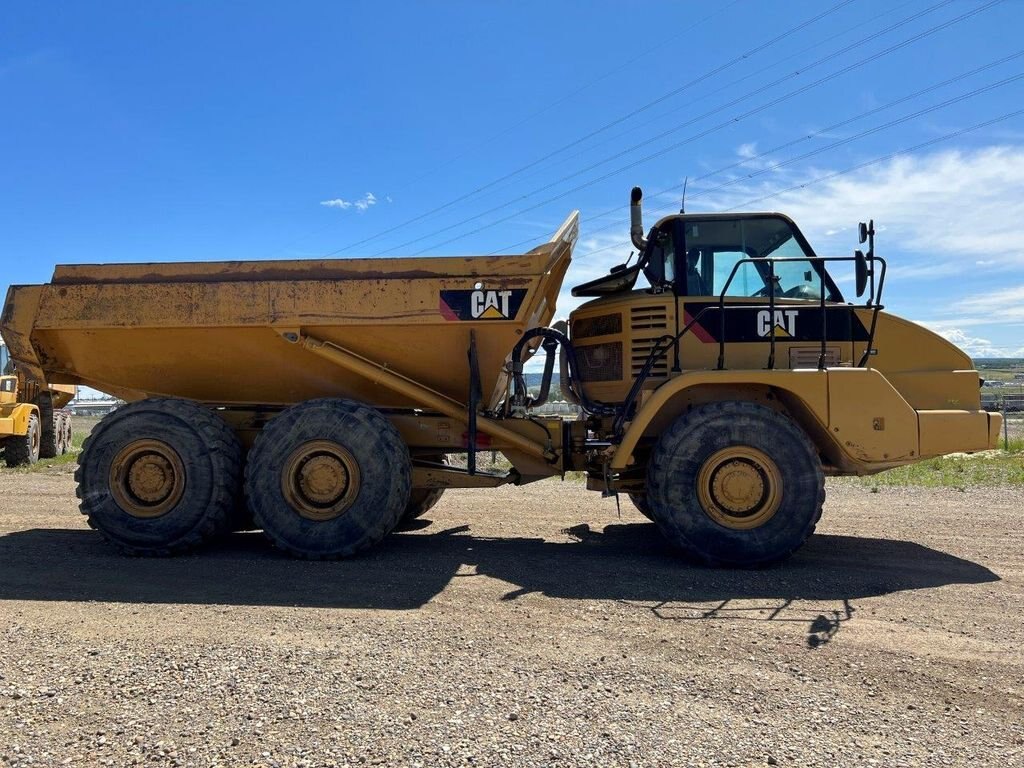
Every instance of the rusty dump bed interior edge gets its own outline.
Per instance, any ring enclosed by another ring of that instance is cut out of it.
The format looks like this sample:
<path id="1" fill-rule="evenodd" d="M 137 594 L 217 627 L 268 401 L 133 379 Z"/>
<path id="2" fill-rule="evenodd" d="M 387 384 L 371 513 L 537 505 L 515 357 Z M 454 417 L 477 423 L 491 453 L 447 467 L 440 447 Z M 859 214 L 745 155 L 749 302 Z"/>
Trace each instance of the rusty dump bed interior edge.
<path id="1" fill-rule="evenodd" d="M 542 246 L 526 254 L 500 256 L 435 257 L 408 259 L 393 259 L 387 258 L 201 262 L 87 264 L 55 266 L 51 285 L 110 283 L 224 282 L 262 280 L 353 280 L 476 277 L 492 274 L 497 266 L 503 276 L 529 276 L 545 270 L 550 253 L 549 246 Z"/>

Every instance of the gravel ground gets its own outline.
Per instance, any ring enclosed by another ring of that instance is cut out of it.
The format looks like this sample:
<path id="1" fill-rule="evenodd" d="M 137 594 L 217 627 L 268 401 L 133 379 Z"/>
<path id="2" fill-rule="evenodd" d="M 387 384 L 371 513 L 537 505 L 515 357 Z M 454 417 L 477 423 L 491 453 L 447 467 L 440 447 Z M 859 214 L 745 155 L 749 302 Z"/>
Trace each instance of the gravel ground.
<path id="1" fill-rule="evenodd" d="M 167 561 L 117 557 L 79 518 L 69 469 L 0 474 L 0 765 L 533 766 L 1024 765 L 1024 553 L 1019 490 L 992 488 L 961 492 L 887 488 L 876 494 L 843 482 L 832 483 L 820 532 L 787 564 L 760 572 L 713 571 L 690 567 L 667 552 L 653 527 L 633 511 L 574 485 L 548 481 L 516 490 L 449 492 L 420 529 L 396 534 L 369 555 L 339 563 L 299 563 L 275 553 L 258 534 L 240 534 L 198 555 Z"/>

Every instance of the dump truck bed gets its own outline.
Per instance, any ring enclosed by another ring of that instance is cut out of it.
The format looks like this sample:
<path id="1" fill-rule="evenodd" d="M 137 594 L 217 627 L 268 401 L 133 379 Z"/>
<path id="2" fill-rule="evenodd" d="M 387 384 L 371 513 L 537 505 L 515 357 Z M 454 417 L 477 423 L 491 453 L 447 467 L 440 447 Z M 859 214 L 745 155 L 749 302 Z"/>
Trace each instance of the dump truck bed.
<path id="1" fill-rule="evenodd" d="M 504 361 L 524 329 L 549 323 L 578 231 L 578 216 L 574 212 L 547 244 L 518 256 L 90 265 L 58 266 L 49 285 L 11 287 L 0 325 L 14 358 L 52 382 L 87 385 L 131 400 L 164 394 L 217 404 L 288 404 L 323 396 L 349 397 L 381 407 L 414 407 L 395 393 L 364 379 L 342 376 L 336 367 L 285 339 L 285 334 L 302 331 L 383 365 L 462 402 L 468 389 L 468 363 L 453 370 L 450 361 L 465 361 L 472 330 L 475 334 L 484 398 L 495 403 L 504 390 Z"/>

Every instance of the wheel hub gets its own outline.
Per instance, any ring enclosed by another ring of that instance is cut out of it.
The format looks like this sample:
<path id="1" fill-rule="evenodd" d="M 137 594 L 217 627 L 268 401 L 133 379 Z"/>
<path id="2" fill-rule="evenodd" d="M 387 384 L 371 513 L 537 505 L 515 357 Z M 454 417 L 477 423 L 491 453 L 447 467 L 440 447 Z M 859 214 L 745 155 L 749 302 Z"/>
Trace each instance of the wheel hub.
<path id="1" fill-rule="evenodd" d="M 135 461 L 131 466 L 128 477 L 128 485 L 135 496 L 147 503 L 155 503 L 164 499 L 173 487 L 173 469 L 165 457 L 155 454 L 149 454 Z"/>
<path id="2" fill-rule="evenodd" d="M 747 446 L 732 446 L 716 452 L 705 461 L 700 470 L 697 481 L 699 501 L 704 512 L 720 525 L 737 530 L 748 530 L 761 526 L 773 517 L 782 499 L 782 478 L 777 466 L 763 451 Z"/>
<path id="3" fill-rule="evenodd" d="M 359 468 L 354 456 L 344 447 L 331 441 L 319 440 L 305 443 L 297 448 L 286 461 L 282 473 L 282 491 L 287 501 L 298 514 L 308 519 L 322 521 L 333 519 L 345 513 L 357 496 L 359 489 Z"/>
<path id="4" fill-rule="evenodd" d="M 759 504 L 763 496 L 765 483 L 763 475 L 755 465 L 743 460 L 735 460 L 719 466 L 712 475 L 712 496 L 719 505 L 736 515 L 747 515 Z"/>
<path id="5" fill-rule="evenodd" d="M 111 464 L 109 476 L 109 486 L 115 501 L 122 510 L 135 517 L 144 518 L 158 517 L 168 512 L 178 503 L 185 489 L 185 471 L 180 457 L 172 447 L 160 440 L 144 439 L 130 443 L 120 450 Z"/>

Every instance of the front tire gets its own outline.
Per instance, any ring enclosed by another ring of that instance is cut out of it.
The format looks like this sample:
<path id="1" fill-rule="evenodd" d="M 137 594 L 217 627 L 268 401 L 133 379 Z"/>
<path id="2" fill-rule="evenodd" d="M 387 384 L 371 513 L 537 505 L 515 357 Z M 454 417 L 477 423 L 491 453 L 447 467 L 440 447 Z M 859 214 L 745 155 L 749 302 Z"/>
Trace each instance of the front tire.
<path id="1" fill-rule="evenodd" d="M 330 559 L 351 556 L 381 541 L 397 525 L 410 498 L 411 462 L 408 450 L 394 426 L 375 409 L 350 400 L 327 398 L 296 404 L 271 420 L 258 436 L 249 455 L 245 475 L 246 495 L 255 523 L 276 546 L 295 556 L 312 559 Z"/>
<path id="2" fill-rule="evenodd" d="M 87 516 L 88 523 L 127 555 L 163 556 L 186 552 L 222 533 L 226 528 L 229 514 L 240 491 L 242 456 L 240 445 L 233 431 L 215 413 L 196 403 L 180 399 L 154 398 L 127 404 L 104 418 L 85 441 L 75 476 L 81 512 Z"/>
<path id="3" fill-rule="evenodd" d="M 25 435 L 8 437 L 4 444 L 4 456 L 8 467 L 17 467 L 35 464 L 40 459 L 41 437 L 41 430 L 38 416 L 33 413 L 29 418 L 28 428 Z"/>
<path id="4" fill-rule="evenodd" d="M 785 559 L 805 542 L 819 521 L 824 500 L 824 478 L 817 452 L 803 430 L 785 415 L 755 403 L 730 401 L 699 406 L 682 415 L 660 436 L 648 468 L 648 500 L 654 520 L 671 543 L 692 558 L 710 566 L 759 567 Z"/>

